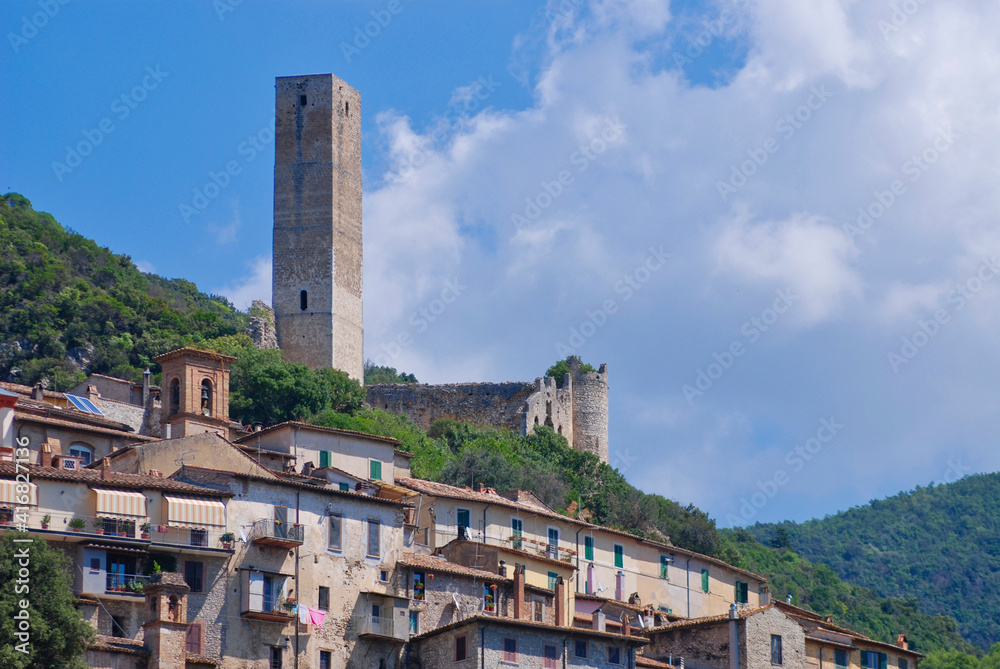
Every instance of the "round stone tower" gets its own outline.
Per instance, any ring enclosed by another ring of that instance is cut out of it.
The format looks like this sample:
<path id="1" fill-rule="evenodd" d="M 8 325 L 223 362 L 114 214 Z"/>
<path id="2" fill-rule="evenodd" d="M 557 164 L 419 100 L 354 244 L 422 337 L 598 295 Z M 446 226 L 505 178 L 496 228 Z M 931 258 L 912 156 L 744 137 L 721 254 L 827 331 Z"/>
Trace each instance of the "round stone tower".
<path id="1" fill-rule="evenodd" d="M 604 462 L 609 461 L 607 364 L 601 364 L 598 371 L 580 372 L 581 360 L 573 355 L 569 360 L 572 377 L 572 402 L 573 420 L 572 443 L 576 449 L 594 453 Z"/>

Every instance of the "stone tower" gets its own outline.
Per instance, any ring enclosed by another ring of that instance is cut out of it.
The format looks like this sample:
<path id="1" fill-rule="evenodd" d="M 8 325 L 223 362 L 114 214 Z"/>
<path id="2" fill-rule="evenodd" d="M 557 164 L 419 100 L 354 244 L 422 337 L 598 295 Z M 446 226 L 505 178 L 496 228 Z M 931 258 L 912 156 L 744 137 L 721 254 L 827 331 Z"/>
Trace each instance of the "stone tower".
<path id="1" fill-rule="evenodd" d="M 302 363 L 314 368 L 332 367 L 347 372 L 353 379 L 363 380 L 362 269 L 362 207 L 360 93 L 332 74 L 277 77 L 276 90 L 272 304 L 274 309 L 278 343 L 287 360 Z"/>

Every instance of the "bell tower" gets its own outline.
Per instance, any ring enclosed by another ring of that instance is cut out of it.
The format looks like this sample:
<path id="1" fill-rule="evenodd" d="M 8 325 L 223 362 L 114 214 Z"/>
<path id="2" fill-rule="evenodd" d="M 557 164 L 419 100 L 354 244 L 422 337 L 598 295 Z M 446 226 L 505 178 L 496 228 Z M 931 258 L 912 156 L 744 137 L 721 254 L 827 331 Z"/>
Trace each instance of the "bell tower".
<path id="1" fill-rule="evenodd" d="M 217 432 L 227 438 L 229 434 L 229 369 L 236 358 L 212 352 L 188 348 L 182 348 L 158 356 L 154 359 L 162 365 L 162 391 L 161 438 L 175 438 L 206 432 Z"/>
<path id="2" fill-rule="evenodd" d="M 273 259 L 272 298 L 278 343 L 288 361 L 303 363 L 314 369 L 330 367 L 346 371 L 352 378 L 363 381 L 362 270 L 362 207 L 360 93 L 332 74 L 283 77 L 276 79 Z"/>

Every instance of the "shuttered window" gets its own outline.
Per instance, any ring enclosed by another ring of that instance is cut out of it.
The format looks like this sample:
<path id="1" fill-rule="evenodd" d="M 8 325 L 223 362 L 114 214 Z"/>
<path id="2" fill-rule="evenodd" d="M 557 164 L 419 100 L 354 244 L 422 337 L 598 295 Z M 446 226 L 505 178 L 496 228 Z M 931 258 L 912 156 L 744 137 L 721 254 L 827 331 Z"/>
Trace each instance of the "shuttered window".
<path id="1" fill-rule="evenodd" d="M 185 649 L 188 654 L 202 655 L 203 651 L 203 629 L 201 621 L 195 621 L 191 623 L 186 632 L 185 641 Z"/>
<path id="2" fill-rule="evenodd" d="M 748 603 L 748 583 L 740 581 L 736 581 L 735 588 L 735 598 L 737 603 Z"/>
<path id="3" fill-rule="evenodd" d="M 325 450 L 321 450 L 319 454 L 319 467 L 326 467 L 330 466 L 331 452 Z"/>
<path id="4" fill-rule="evenodd" d="M 669 559 L 668 556 L 660 555 L 660 576 L 663 580 L 668 578 Z"/>
<path id="5" fill-rule="evenodd" d="M 594 541 L 593 537 L 589 536 L 585 536 L 585 559 L 590 561 L 594 560 Z"/>
<path id="6" fill-rule="evenodd" d="M 703 592 L 709 592 L 709 569 L 702 569 L 701 573 L 702 587 Z"/>
<path id="7" fill-rule="evenodd" d="M 615 544 L 614 547 L 614 564 L 616 568 L 623 568 L 623 557 L 624 549 L 622 545 Z"/>
<path id="8" fill-rule="evenodd" d="M 377 481 L 382 481 L 382 465 L 381 461 L 375 460 L 370 460 L 370 479 Z"/>

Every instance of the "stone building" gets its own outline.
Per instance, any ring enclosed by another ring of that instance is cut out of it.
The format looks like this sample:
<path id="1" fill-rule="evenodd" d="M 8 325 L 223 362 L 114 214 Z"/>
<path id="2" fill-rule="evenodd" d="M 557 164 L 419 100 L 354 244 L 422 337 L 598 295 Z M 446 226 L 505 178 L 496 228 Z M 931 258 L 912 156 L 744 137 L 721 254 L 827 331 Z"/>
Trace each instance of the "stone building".
<path id="1" fill-rule="evenodd" d="M 360 93 L 332 74 L 276 78 L 272 305 L 274 309 L 278 343 L 288 360 L 316 368 L 331 367 L 345 371 L 353 378 L 363 382 L 362 267 L 362 193 Z"/>
<path id="2" fill-rule="evenodd" d="M 476 383 L 436 385 L 418 384 L 393 384 L 375 385 L 367 387 L 367 401 L 369 405 L 405 415 L 426 430 L 436 419 L 447 418 L 513 430 L 525 434 L 531 433 L 537 425 L 545 425 L 564 436 L 574 448 L 596 454 L 604 463 L 609 460 L 607 364 L 602 364 L 597 371 L 581 372 L 581 361 L 573 355 L 569 362 L 571 371 L 560 382 L 550 377 L 539 377 L 534 382 Z"/>

